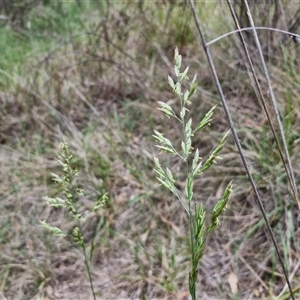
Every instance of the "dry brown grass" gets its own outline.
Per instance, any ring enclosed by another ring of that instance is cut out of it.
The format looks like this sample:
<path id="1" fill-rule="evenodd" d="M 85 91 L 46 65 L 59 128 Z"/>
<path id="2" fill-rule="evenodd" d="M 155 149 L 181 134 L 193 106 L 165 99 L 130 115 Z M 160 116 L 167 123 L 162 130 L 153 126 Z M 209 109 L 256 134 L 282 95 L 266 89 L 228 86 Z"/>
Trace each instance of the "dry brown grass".
<path id="1" fill-rule="evenodd" d="M 1 91 L 0 156 L 1 165 L 0 250 L 0 294 L 9 299 L 91 299 L 83 258 L 78 249 L 70 241 L 53 237 L 40 226 L 39 221 L 45 220 L 68 231 L 74 225 L 64 219 L 62 211 L 47 207 L 42 198 L 60 193 L 51 179 L 51 172 L 59 172 L 55 160 L 59 142 L 66 139 L 76 159 L 76 165 L 80 173 L 79 181 L 86 191 L 86 195 L 81 201 L 83 211 L 105 191 L 109 191 L 110 199 L 101 216 L 86 214 L 85 237 L 88 243 L 95 236 L 96 246 L 92 272 L 98 299 L 188 299 L 187 273 L 189 269 L 189 250 L 186 243 L 187 218 L 179 203 L 158 186 L 153 170 L 152 156 L 154 152 L 152 131 L 160 128 L 180 144 L 177 124 L 169 124 L 156 109 L 158 100 L 174 102 L 175 98 L 167 87 L 166 77 L 171 71 L 173 51 L 177 44 L 185 65 L 191 65 L 191 73 L 198 72 L 197 108 L 192 115 L 196 121 L 215 104 L 219 104 L 203 53 L 199 51 L 188 6 L 171 4 L 161 1 L 159 9 L 146 2 L 142 12 L 134 3 L 121 6 L 99 19 L 97 11 L 90 15 L 91 33 L 65 41 L 56 51 L 33 57 L 26 63 L 27 75 L 21 78 L 11 73 L 13 84 Z M 284 281 L 269 238 L 264 228 L 262 219 L 232 140 L 229 140 L 222 153 L 223 160 L 195 183 L 198 198 L 210 209 L 229 179 L 235 178 L 235 190 L 222 224 L 210 239 L 199 270 L 198 292 L 202 299 L 272 299 L 282 290 Z M 268 211 L 286 263 L 289 269 L 298 268 L 299 252 L 297 221 L 299 214 L 292 204 L 286 177 L 267 128 L 264 115 L 249 84 L 239 53 L 239 48 L 226 40 L 215 45 L 213 50 L 222 84 L 249 160 Z M 294 45 L 286 44 L 284 50 L 285 60 L 278 47 L 269 65 L 283 118 L 289 113 L 291 121 L 286 121 L 292 158 L 299 183 L 299 92 L 297 52 Z M 201 156 L 205 157 L 228 128 L 221 107 L 217 107 L 214 124 L 196 141 Z M 230 26 L 231 21 L 225 17 L 217 22 L 207 22 L 220 14 L 219 9 L 209 16 L 212 6 L 205 3 L 203 16 L 207 18 L 206 32 L 212 38 Z M 179 178 L 178 190 L 183 188 L 181 165 L 175 160 L 170 161 Z M 231 274 L 237 275 L 239 296 L 234 298 L 230 286 Z M 297 269 L 293 281 L 296 288 L 300 274 Z"/>

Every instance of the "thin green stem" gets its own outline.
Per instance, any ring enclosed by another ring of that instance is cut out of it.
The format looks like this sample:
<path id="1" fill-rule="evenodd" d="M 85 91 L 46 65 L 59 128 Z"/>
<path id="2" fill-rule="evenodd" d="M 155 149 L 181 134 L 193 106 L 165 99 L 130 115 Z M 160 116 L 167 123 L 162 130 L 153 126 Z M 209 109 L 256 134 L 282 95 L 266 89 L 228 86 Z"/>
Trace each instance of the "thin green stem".
<path id="1" fill-rule="evenodd" d="M 191 268 L 189 284 L 189 288 L 192 299 L 192 300 L 196 300 L 196 290 L 195 286 L 196 282 L 195 279 L 195 275 L 197 268 L 198 267 L 194 264 L 197 264 L 195 252 L 196 251 L 195 247 L 194 232 L 194 216 L 193 214 L 191 204 L 192 206 L 192 199 L 189 195 L 185 195 L 187 196 L 188 206 L 190 232 L 191 250 L 192 259 L 191 262 Z M 190 171 L 189 163 L 188 158 L 189 154 L 188 151 L 185 155 L 186 170 L 187 180 L 187 185 L 190 184 L 192 179 L 189 177 L 191 176 Z M 188 138 L 186 134 L 186 121 L 184 116 L 181 121 L 183 128 L 183 138 L 185 146 L 187 144 L 187 140 Z M 184 100 L 181 93 L 180 93 L 179 98 L 180 98 L 181 110 L 185 109 Z M 179 80 L 180 84 L 182 83 Z"/>
<path id="2" fill-rule="evenodd" d="M 190 214 L 191 216 L 189 205 L 188 208 L 186 206 L 179 194 L 178 194 L 176 190 L 172 193 L 174 193 L 184 208 L 190 218 Z"/>
<path id="3" fill-rule="evenodd" d="M 89 279 L 90 285 L 92 291 L 93 299 L 96 300 L 96 296 L 94 291 L 93 282 L 91 274 L 91 270 L 89 265 L 87 256 L 85 244 L 83 244 L 82 247 L 85 260 L 85 263 Z"/>

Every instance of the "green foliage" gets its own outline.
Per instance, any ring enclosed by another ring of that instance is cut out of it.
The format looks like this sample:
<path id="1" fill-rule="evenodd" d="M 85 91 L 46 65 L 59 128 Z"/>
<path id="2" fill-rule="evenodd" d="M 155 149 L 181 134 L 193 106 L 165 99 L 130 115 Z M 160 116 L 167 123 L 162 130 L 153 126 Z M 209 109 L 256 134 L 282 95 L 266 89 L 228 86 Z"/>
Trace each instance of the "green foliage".
<path id="1" fill-rule="evenodd" d="M 18 28 L 22 28 L 22 30 L 25 26 L 26 20 L 31 10 L 36 7 L 40 5 L 40 0 L 2 0 L 0 3 L 0 13 L 3 14 L 7 24 L 8 24 L 13 27 Z"/>
<path id="2" fill-rule="evenodd" d="M 48 36 L 50 39 L 54 36 L 65 35 L 71 32 L 71 34 L 80 32 L 82 30 L 86 29 L 86 24 L 84 24 L 83 14 L 83 10 L 88 9 L 87 5 L 82 7 L 77 5 L 76 2 L 72 1 L 70 2 L 52 1 L 48 4 L 37 8 L 32 10 L 29 16 L 26 29 L 32 34 L 37 35 L 42 35 L 47 38 Z"/>
<path id="3" fill-rule="evenodd" d="M 196 90 L 196 75 L 189 85 L 189 89 L 184 92 L 182 91 L 184 82 L 188 82 L 188 67 L 181 73 L 182 58 L 177 49 L 175 51 L 175 65 L 174 69 L 176 78 L 176 82 L 168 75 L 168 81 L 170 86 L 179 99 L 181 108 L 178 115 L 171 106 L 163 102 L 159 102 L 160 109 L 168 118 L 173 117 L 181 123 L 183 129 L 182 133 L 183 139 L 181 145 L 181 150 L 176 150 L 171 141 L 158 131 L 154 131 L 154 137 L 159 144 L 157 146 L 160 150 L 172 155 L 178 156 L 186 166 L 186 176 L 185 199 L 176 191 L 175 180 L 171 170 L 167 167 L 164 169 L 161 165 L 158 158 L 154 156 L 155 170 L 158 181 L 174 194 L 179 200 L 189 217 L 190 223 L 190 238 L 192 247 L 191 268 L 189 275 L 189 289 L 192 299 L 196 299 L 196 285 L 199 261 L 203 255 L 207 235 L 215 229 L 220 223 L 218 218 L 226 208 L 232 189 L 232 180 L 227 186 L 224 191 L 222 198 L 217 202 L 213 210 L 211 219 L 207 229 L 206 211 L 202 203 L 199 204 L 194 201 L 194 191 L 193 187 L 195 178 L 200 175 L 215 163 L 219 153 L 222 149 L 224 145 L 229 131 L 224 135 L 217 146 L 212 152 L 207 160 L 203 163 L 199 155 L 199 149 L 194 152 L 192 164 L 189 163 L 189 159 L 193 152 L 192 141 L 193 135 L 211 123 L 214 107 L 207 113 L 194 129 L 192 127 L 192 118 L 188 118 L 188 111 L 187 106 L 192 104 L 191 98 L 194 94 Z"/>

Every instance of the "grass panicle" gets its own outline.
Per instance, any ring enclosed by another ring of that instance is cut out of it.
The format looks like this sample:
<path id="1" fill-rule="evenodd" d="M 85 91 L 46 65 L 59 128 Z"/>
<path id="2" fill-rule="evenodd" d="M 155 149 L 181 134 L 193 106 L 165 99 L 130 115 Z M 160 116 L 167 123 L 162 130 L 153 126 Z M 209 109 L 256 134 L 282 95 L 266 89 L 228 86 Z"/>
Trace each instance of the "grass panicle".
<path id="1" fill-rule="evenodd" d="M 76 225 L 72 231 L 72 237 L 74 241 L 82 250 L 84 257 L 85 264 L 89 279 L 91 289 L 94 300 L 96 299 L 91 271 L 91 262 L 94 248 L 93 243 L 88 257 L 87 250 L 87 246 L 84 240 L 82 225 L 84 219 L 77 206 L 78 197 L 84 196 L 84 190 L 78 186 L 74 186 L 74 177 L 79 176 L 77 169 L 72 167 L 72 156 L 69 151 L 68 145 L 65 141 L 60 144 L 61 150 L 57 163 L 62 167 L 62 176 L 52 173 L 53 181 L 61 185 L 63 189 L 63 194 L 66 198 L 51 198 L 47 196 L 43 198 L 48 204 L 49 206 L 56 207 L 60 207 L 66 209 L 70 218 L 76 221 Z M 60 228 L 51 226 L 46 221 L 41 221 L 41 223 L 45 229 L 49 230 L 56 236 L 64 237 L 68 236 Z M 91 212 L 95 212 L 101 209 L 105 204 L 107 200 L 107 194 L 105 194 L 100 198 L 98 199 L 90 210 Z"/>
<path id="2" fill-rule="evenodd" d="M 191 248 L 191 269 L 189 273 L 189 291 L 193 300 L 196 299 L 196 286 L 199 262 L 203 255 L 206 241 L 207 235 L 213 231 L 220 223 L 218 218 L 226 208 L 232 188 L 232 180 L 227 186 L 222 197 L 215 205 L 210 222 L 206 220 L 206 210 L 202 202 L 197 203 L 194 193 L 194 182 L 197 177 L 201 175 L 215 163 L 219 153 L 222 149 L 228 136 L 228 132 L 223 136 L 219 143 L 209 156 L 209 158 L 203 163 L 199 155 L 199 149 L 193 151 L 192 140 L 196 133 L 206 126 L 211 124 L 214 107 L 207 113 L 194 129 L 192 127 L 192 118 L 188 116 L 189 111 L 187 107 L 192 105 L 192 97 L 196 91 L 196 75 L 190 84 L 188 74 L 189 66 L 181 73 L 182 58 L 177 48 L 175 50 L 175 64 L 174 69 L 176 80 L 174 81 L 171 76 L 168 76 L 168 82 L 174 93 L 178 96 L 180 103 L 180 111 L 177 115 L 171 106 L 163 102 L 159 102 L 159 108 L 168 118 L 172 117 L 180 122 L 182 126 L 182 137 L 181 150 L 176 150 L 171 141 L 164 137 L 162 133 L 155 131 L 154 137 L 159 144 L 157 146 L 160 150 L 172 155 L 177 155 L 185 166 L 186 171 L 185 198 L 180 195 L 175 186 L 176 181 L 170 168 L 163 169 L 157 157 L 154 157 L 155 171 L 159 182 L 175 195 L 179 200 L 189 217 L 189 225 Z M 183 92 L 184 83 L 189 83 L 189 89 Z M 190 165 L 190 157 L 193 157 Z"/>

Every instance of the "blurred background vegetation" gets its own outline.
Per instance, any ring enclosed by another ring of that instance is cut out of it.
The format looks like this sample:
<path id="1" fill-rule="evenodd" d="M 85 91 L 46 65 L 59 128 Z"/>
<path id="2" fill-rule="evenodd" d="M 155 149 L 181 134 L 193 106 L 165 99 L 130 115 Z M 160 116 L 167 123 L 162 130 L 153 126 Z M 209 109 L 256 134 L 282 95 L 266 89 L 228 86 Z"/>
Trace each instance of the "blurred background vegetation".
<path id="1" fill-rule="evenodd" d="M 80 174 L 78 181 L 86 191 L 80 202 L 83 212 L 107 190 L 109 200 L 102 214 L 86 214 L 85 237 L 87 242 L 95 237 L 96 247 L 93 268 L 95 287 L 99 299 L 188 299 L 187 277 L 189 249 L 184 241 L 188 220 L 179 203 L 158 185 L 153 170 L 154 141 L 152 134 L 154 129 L 165 132 L 180 145 L 180 130 L 175 123 L 167 122 L 157 110 L 157 101 L 163 101 L 176 106 L 175 98 L 167 83 L 167 75 L 172 74 L 174 48 L 178 46 L 185 66 L 189 65 L 192 73 L 198 73 L 198 90 L 192 115 L 194 120 L 200 120 L 213 105 L 217 104 L 214 122 L 194 143 L 204 159 L 228 128 L 193 21 L 189 5 L 182 1 L 104 1 L 2 0 L 0 4 L 0 158 L 1 165 L 0 214 L 0 294 L 7 299 L 88 299 L 89 288 L 80 251 L 72 243 L 52 236 L 43 229 L 38 221 L 42 220 L 71 232 L 74 224 L 64 221 L 62 210 L 47 207 L 42 196 L 56 196 L 61 192 L 51 180 L 51 172 L 60 172 L 56 160 L 59 143 L 64 139 L 68 142 Z M 234 195 L 215 235 L 210 240 L 200 267 L 198 292 L 202 299 L 274 299 L 282 290 L 284 282 L 282 273 L 233 141 L 229 140 L 222 154 L 223 160 L 196 182 L 197 199 L 210 209 L 229 180 L 234 179 Z M 270 219 L 287 267 L 294 272 L 292 282 L 297 289 L 300 275 L 299 264 L 300 258 L 298 220 L 300 216 L 291 196 L 285 173 L 264 115 L 250 82 L 238 35 L 232 35 L 213 44 L 211 48 L 218 75 Z M 285 131 L 297 183 L 300 184 L 299 163 L 299 128 L 300 113 L 299 48 L 288 36 L 261 29 L 259 33 Z M 300 22 L 300 9 L 296 1 L 250 1 L 255 25 L 277 28 L 297 33 Z M 196 1 L 197 13 L 204 27 L 207 41 L 235 29 L 226 1 Z M 249 26 L 242 1 L 236 0 L 234 4 L 242 26 Z M 184 192 L 180 163 L 174 159 L 169 162 L 178 177 L 178 190 Z M 256 69 L 261 70 L 256 50 L 252 46 L 251 53 Z M 231 283 L 234 276 L 239 280 L 237 294 Z M 254 42 L 250 33 L 246 39 L 250 48 Z M 261 74 L 260 80 L 263 85 L 266 81 Z"/>

